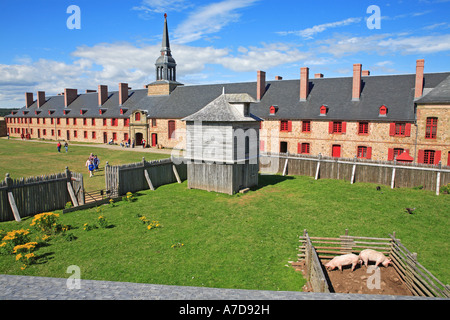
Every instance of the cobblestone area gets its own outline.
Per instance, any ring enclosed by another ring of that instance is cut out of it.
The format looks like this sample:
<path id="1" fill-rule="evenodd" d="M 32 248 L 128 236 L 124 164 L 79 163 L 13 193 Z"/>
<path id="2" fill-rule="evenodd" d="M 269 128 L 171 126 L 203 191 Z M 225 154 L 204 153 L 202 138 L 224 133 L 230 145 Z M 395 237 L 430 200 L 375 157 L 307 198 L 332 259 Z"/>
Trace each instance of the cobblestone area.
<path id="1" fill-rule="evenodd" d="M 401 296 L 363 295 L 351 294 L 332 294 L 274 291 L 223 289 L 144 284 L 86 280 L 80 280 L 80 289 L 69 289 L 67 285 L 67 279 L 61 278 L 53 278 L 0 275 L 0 300 L 415 300 L 424 298 Z"/>

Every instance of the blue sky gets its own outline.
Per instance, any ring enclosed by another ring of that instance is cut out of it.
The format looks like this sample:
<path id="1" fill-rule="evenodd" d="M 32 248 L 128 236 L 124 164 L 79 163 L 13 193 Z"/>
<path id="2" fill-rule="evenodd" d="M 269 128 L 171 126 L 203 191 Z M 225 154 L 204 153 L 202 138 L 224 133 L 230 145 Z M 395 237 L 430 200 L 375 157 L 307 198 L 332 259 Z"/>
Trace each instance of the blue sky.
<path id="1" fill-rule="evenodd" d="M 177 60 L 177 80 L 187 85 L 198 84 L 255 81 L 257 69 L 266 71 L 268 81 L 280 75 L 285 79 L 299 79 L 301 67 L 308 66 L 311 74 L 322 73 L 327 77 L 351 76 L 353 63 L 361 63 L 364 70 L 370 70 L 372 75 L 414 73 L 416 59 L 425 59 L 425 72 L 450 72 L 450 0 L 335 1 L 273 0 L 219 0 L 209 1 L 187 0 L 130 0 L 124 1 L 88 0 L 1 0 L 0 8 L 0 108 L 24 106 L 24 92 L 45 91 L 47 96 L 57 94 L 67 88 L 76 88 L 81 92 L 87 89 L 96 89 L 99 84 L 108 85 L 110 90 L 117 90 L 118 82 L 127 82 L 132 88 L 140 88 L 155 80 L 154 64 L 159 54 L 165 13 L 167 12 L 173 57 Z M 71 4 L 80 7 L 80 29 L 69 29 L 66 22 L 73 14 L 66 11 Z M 374 12 L 366 10 L 372 5 L 377 5 L 381 17 L 379 29 L 369 29 L 367 19 L 371 20 Z"/>

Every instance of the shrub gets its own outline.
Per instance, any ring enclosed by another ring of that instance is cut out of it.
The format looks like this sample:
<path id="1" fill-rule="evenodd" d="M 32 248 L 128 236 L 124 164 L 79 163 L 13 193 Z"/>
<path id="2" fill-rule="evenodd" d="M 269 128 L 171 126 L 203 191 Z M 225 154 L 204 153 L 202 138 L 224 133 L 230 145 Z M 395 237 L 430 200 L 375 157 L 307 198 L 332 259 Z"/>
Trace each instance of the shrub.
<path id="1" fill-rule="evenodd" d="M 42 213 L 35 216 L 31 224 L 29 225 L 34 227 L 38 230 L 46 234 L 53 234 L 62 231 L 62 225 L 58 223 L 59 215 L 51 212 L 46 212 L 48 213 Z"/>
<path id="2" fill-rule="evenodd" d="M 11 254 L 16 246 L 26 244 L 30 239 L 30 231 L 28 230 L 21 229 L 19 230 L 14 230 L 6 233 L 6 235 L 2 238 L 2 242 L 0 244 L 0 253 L 7 254 Z"/>
<path id="3" fill-rule="evenodd" d="M 135 197 L 134 196 L 131 192 L 127 192 L 126 195 L 127 196 L 122 197 L 123 202 L 124 201 L 131 202 L 135 201 Z"/>
<path id="4" fill-rule="evenodd" d="M 33 252 L 38 243 L 36 242 L 29 242 L 24 244 L 15 246 L 12 253 L 16 253 L 16 261 L 18 261 L 22 262 L 23 266 L 21 268 L 22 270 L 26 268 L 28 266 L 34 263 L 36 258 L 35 254 Z"/>
<path id="5" fill-rule="evenodd" d="M 107 228 L 108 224 L 107 220 L 106 219 L 103 215 L 102 215 L 98 217 L 98 221 L 100 228 Z"/>
<path id="6" fill-rule="evenodd" d="M 440 188 L 440 193 L 445 194 L 450 194 L 450 183 L 446 185 L 445 185 Z"/>

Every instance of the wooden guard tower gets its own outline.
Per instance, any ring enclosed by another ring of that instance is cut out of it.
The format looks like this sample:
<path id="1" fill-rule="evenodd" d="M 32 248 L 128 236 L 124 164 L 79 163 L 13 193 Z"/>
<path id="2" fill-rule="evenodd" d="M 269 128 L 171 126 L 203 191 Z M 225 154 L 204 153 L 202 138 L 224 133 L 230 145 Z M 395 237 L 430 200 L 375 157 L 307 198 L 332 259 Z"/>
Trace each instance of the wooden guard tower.
<path id="1" fill-rule="evenodd" d="M 186 152 L 188 187 L 191 188 L 230 194 L 236 193 L 243 189 L 258 185 L 259 159 L 259 143 L 260 139 L 259 132 L 261 119 L 249 113 L 250 103 L 256 102 L 249 94 L 223 94 L 197 112 L 183 119 L 186 123 Z"/>

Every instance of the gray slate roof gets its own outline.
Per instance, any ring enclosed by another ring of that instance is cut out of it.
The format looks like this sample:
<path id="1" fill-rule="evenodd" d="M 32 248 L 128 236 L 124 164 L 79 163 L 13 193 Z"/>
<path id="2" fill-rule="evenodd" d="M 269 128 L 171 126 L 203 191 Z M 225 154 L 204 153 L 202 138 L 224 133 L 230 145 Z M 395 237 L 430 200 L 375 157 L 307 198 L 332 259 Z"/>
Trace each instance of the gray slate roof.
<path id="1" fill-rule="evenodd" d="M 415 74 L 410 75 L 372 76 L 362 78 L 362 91 L 360 101 L 356 102 L 351 100 L 352 88 L 352 77 L 340 78 L 328 78 L 310 79 L 310 91 L 307 101 L 300 101 L 299 97 L 300 87 L 300 80 L 266 81 L 266 92 L 261 101 L 251 103 L 250 112 L 261 119 L 285 119 L 294 120 L 298 119 L 319 120 L 341 120 L 356 121 L 360 120 L 377 121 L 415 121 L 414 98 Z M 80 94 L 68 108 L 64 108 L 64 96 L 47 97 L 47 101 L 41 108 L 37 110 L 37 102 L 33 103 L 27 110 L 24 106 L 16 115 L 10 115 L 6 117 L 53 117 L 124 118 L 128 117 L 136 110 L 147 111 L 147 118 L 170 119 L 183 119 L 197 112 L 221 95 L 224 89 L 227 94 L 238 94 L 245 93 L 256 99 L 256 82 L 235 83 L 206 85 L 179 86 L 168 96 L 147 96 L 147 89 L 129 90 L 129 97 L 123 106 L 119 105 L 119 91 L 109 92 L 109 98 L 101 108 L 106 111 L 100 116 L 99 112 L 97 93 Z M 450 102 L 448 91 L 450 84 L 450 72 L 425 74 L 425 96 L 416 102 Z M 389 109 L 386 117 L 379 117 L 379 109 L 383 104 Z M 326 116 L 320 116 L 319 108 L 323 105 L 328 106 L 328 112 Z M 268 115 L 271 105 L 279 106 L 275 116 Z M 54 110 L 54 114 L 48 115 L 48 109 Z M 65 109 L 71 111 L 66 115 L 62 114 Z M 125 111 L 123 115 L 119 114 L 122 107 Z M 36 110 L 41 111 L 38 115 L 34 114 Z M 86 110 L 82 116 L 80 109 Z M 22 111 L 29 111 L 25 116 Z"/>
<path id="2" fill-rule="evenodd" d="M 450 74 L 448 77 L 428 93 L 426 94 L 421 98 L 416 101 L 418 104 L 425 103 L 434 103 L 432 104 L 440 103 L 449 104 L 450 102 Z"/>
<path id="3" fill-rule="evenodd" d="M 182 119 L 184 121 L 195 121 L 218 122 L 249 122 L 260 121 L 262 120 L 252 115 L 246 116 L 240 113 L 232 104 L 233 102 L 238 103 L 240 102 L 245 103 L 256 102 L 250 95 L 245 93 L 239 94 L 223 94 L 195 113 L 189 116 Z"/>

